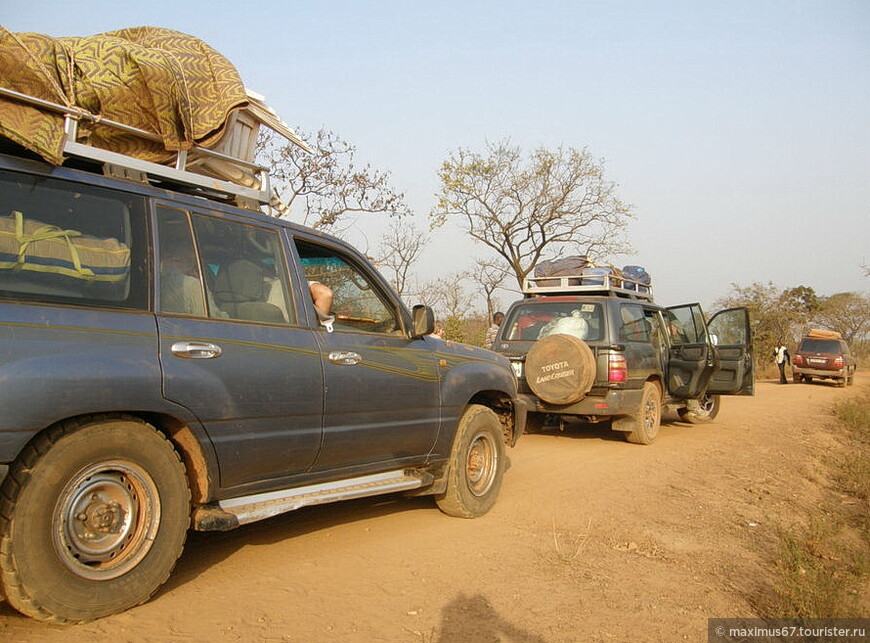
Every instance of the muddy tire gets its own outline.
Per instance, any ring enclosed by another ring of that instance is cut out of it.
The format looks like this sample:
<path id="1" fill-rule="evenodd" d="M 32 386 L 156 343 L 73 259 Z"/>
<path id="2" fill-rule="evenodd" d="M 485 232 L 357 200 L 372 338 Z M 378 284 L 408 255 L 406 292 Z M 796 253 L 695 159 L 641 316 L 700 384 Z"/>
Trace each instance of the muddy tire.
<path id="1" fill-rule="evenodd" d="M 799 374 L 793 374 L 793 383 L 796 384 L 802 383 L 803 379 L 801 375 Z"/>
<path id="2" fill-rule="evenodd" d="M 506 466 L 505 448 L 502 427 L 497 415 L 490 409 L 481 405 L 470 405 L 461 418 L 452 449 L 448 466 L 446 491 L 435 498 L 438 506 L 447 515 L 465 518 L 475 518 L 488 512 L 496 501 Z"/>
<path id="3" fill-rule="evenodd" d="M 2 590 L 11 606 L 24 614 L 41 620 L 64 623 L 84 622 L 117 613 L 146 601 L 167 579 L 183 549 L 189 522 L 190 496 L 181 459 L 166 438 L 149 425 L 132 417 L 97 416 L 58 425 L 34 439 L 14 464 L 0 490 L 0 561 Z"/>
<path id="4" fill-rule="evenodd" d="M 644 386 L 641 404 L 637 414 L 614 420 L 612 425 L 613 429 L 624 432 L 626 440 L 632 443 L 647 445 L 653 443 L 659 435 L 661 419 L 661 393 L 659 387 L 654 383 L 646 382 Z"/>
<path id="5" fill-rule="evenodd" d="M 848 376 L 847 381 L 847 385 L 850 386 L 854 385 L 855 371 L 853 370 Z"/>
<path id="6" fill-rule="evenodd" d="M 719 395 L 707 395 L 696 401 L 692 401 L 685 407 L 678 409 L 678 413 L 681 419 L 692 424 L 702 424 L 712 422 L 718 414 L 721 403 Z"/>
<path id="7" fill-rule="evenodd" d="M 565 405 L 580 401 L 589 392 L 595 379 L 596 367 L 594 355 L 588 345 L 582 340 L 571 335 L 561 334 L 554 334 L 537 341 L 528 352 L 525 363 L 525 374 L 528 385 L 538 398 L 550 404 Z"/>

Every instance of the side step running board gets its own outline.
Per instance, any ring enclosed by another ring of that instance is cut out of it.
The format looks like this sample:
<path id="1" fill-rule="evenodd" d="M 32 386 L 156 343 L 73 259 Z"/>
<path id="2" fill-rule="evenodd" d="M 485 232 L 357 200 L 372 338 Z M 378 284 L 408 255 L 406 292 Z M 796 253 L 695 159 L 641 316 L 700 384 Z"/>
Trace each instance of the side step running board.
<path id="1" fill-rule="evenodd" d="M 419 488 L 430 484 L 435 480 L 431 474 L 408 470 L 397 470 L 372 475 L 290 489 L 223 500 L 214 505 L 199 507 L 193 515 L 194 530 L 226 530 L 308 506 Z"/>

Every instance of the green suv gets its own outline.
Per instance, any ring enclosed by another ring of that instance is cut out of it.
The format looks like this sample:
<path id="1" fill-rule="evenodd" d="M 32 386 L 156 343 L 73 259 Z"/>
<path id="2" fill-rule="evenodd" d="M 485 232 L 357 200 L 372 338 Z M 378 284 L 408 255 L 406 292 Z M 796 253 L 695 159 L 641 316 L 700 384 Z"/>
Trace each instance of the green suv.
<path id="1" fill-rule="evenodd" d="M 510 305 L 492 348 L 510 359 L 519 381 L 520 396 L 529 406 L 527 431 L 537 431 L 556 420 L 569 418 L 594 423 L 609 421 L 613 430 L 623 433 L 629 442 L 650 444 L 657 438 L 663 406 L 673 407 L 685 421 L 696 423 L 710 422 L 719 413 L 721 395 L 752 395 L 754 382 L 748 312 L 741 307 L 721 311 L 708 320 L 697 303 L 664 308 L 653 302 L 651 287 L 623 278 L 573 276 L 528 279 L 524 298 Z"/>

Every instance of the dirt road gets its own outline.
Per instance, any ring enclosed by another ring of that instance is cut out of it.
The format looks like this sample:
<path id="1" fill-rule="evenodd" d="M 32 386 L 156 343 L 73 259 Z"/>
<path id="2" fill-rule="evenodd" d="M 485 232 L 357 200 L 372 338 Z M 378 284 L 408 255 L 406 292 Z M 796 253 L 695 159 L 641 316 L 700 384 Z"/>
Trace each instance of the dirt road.
<path id="1" fill-rule="evenodd" d="M 830 405 L 869 386 L 870 378 L 859 373 L 855 387 L 843 389 L 823 384 L 782 386 L 761 381 L 753 398 L 726 398 L 716 423 L 693 427 L 669 415 L 654 446 L 632 446 L 606 430 L 576 427 L 563 433 L 524 436 L 510 454 L 512 463 L 495 510 L 480 520 L 459 520 L 442 515 L 428 499 L 376 498 L 306 509 L 222 534 L 193 534 L 169 583 L 148 603 L 126 613 L 81 626 L 59 627 L 28 620 L 0 602 L 0 640 L 17 641 L 360 641 L 420 642 L 705 641 L 707 617 L 756 616 L 755 606 L 772 583 L 771 550 L 778 527 L 800 522 L 823 490 L 819 463 L 834 439 L 823 427 L 831 423 Z"/>

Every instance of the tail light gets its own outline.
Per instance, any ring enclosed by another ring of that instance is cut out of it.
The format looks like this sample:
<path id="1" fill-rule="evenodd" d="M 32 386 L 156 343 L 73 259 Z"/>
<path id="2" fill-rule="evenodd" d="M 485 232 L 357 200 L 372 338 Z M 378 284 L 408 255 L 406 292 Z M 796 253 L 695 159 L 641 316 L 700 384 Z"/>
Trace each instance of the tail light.
<path id="1" fill-rule="evenodd" d="M 624 355 L 612 353 L 608 357 L 608 382 L 627 382 L 627 364 Z"/>
<path id="2" fill-rule="evenodd" d="M 845 362 L 843 357 L 842 356 L 838 356 L 834 359 L 833 363 L 836 368 L 841 368 L 845 366 Z"/>
<path id="3" fill-rule="evenodd" d="M 797 365 L 802 366 L 804 362 L 804 360 L 803 356 L 798 354 L 793 357 L 792 361 L 793 365 Z"/>

